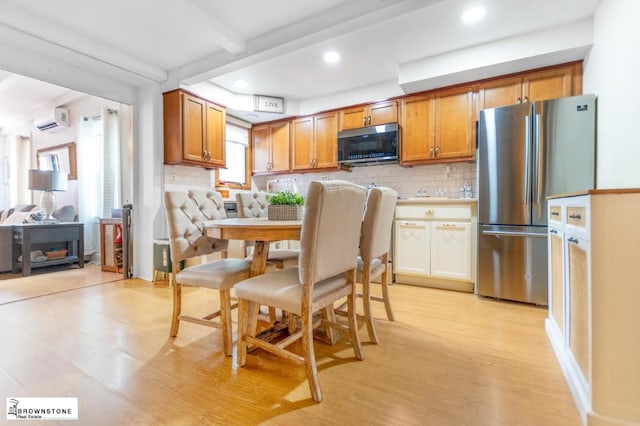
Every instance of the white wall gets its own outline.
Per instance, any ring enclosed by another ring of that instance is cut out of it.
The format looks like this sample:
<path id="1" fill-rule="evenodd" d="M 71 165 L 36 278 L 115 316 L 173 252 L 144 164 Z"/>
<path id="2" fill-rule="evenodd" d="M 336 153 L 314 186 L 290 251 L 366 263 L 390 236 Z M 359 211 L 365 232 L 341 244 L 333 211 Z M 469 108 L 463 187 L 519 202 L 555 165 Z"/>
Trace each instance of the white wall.
<path id="1" fill-rule="evenodd" d="M 638 122 L 640 115 L 637 98 L 640 93 L 640 80 L 637 73 L 640 68 L 640 27 L 637 20 L 640 15 L 640 0 L 602 0 L 594 18 L 594 44 L 591 52 L 584 64 L 584 78 L 583 83 L 584 93 L 594 93 L 598 96 L 597 163 L 597 188 L 619 188 L 640 187 L 640 169 L 638 162 L 640 155 L 640 134 L 638 130 Z"/>

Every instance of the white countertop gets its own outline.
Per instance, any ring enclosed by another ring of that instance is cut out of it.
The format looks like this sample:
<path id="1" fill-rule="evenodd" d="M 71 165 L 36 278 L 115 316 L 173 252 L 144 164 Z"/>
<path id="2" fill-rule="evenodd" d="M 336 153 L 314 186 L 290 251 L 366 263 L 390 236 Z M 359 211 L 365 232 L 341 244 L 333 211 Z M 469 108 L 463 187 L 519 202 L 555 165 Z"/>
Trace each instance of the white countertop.
<path id="1" fill-rule="evenodd" d="M 474 205 L 478 203 L 476 198 L 465 199 L 457 198 L 431 197 L 411 197 L 413 198 L 399 199 L 398 198 L 397 205 L 424 204 L 472 204 Z"/>

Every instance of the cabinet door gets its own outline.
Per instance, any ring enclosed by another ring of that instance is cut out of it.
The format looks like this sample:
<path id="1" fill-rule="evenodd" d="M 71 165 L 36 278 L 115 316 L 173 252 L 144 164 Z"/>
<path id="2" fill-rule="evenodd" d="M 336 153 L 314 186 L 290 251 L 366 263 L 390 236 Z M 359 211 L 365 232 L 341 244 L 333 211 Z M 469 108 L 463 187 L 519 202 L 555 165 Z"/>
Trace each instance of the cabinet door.
<path id="1" fill-rule="evenodd" d="M 372 125 L 378 125 L 392 123 L 398 122 L 397 101 L 384 101 L 369 106 L 367 121 L 367 126 Z"/>
<path id="2" fill-rule="evenodd" d="M 588 274 L 589 260 L 589 243 L 585 240 L 576 238 L 566 233 L 568 292 L 568 331 L 569 347 L 586 380 L 590 378 L 589 353 L 589 309 L 590 311 Z"/>
<path id="3" fill-rule="evenodd" d="M 270 160 L 270 131 L 269 126 L 263 125 L 265 126 L 256 126 L 252 127 L 252 151 L 253 173 L 267 172 L 269 170 Z"/>
<path id="4" fill-rule="evenodd" d="M 480 84 L 478 95 L 478 110 L 505 106 L 522 102 L 522 77 L 515 77 L 505 78 L 494 80 Z"/>
<path id="5" fill-rule="evenodd" d="M 225 127 L 226 115 L 226 111 L 224 108 L 214 104 L 206 103 L 206 118 L 205 149 L 207 153 L 205 161 L 213 166 L 225 167 L 226 163 L 225 149 L 226 147 L 226 131 Z"/>
<path id="6" fill-rule="evenodd" d="M 395 229 L 393 267 L 395 273 L 402 273 L 422 276 L 430 274 L 430 226 L 428 222 L 395 221 Z"/>
<path id="7" fill-rule="evenodd" d="M 201 162 L 205 161 L 204 149 L 206 105 L 207 103 L 196 97 L 187 94 L 183 94 L 183 133 L 182 137 L 183 143 L 183 159 L 188 161 Z"/>
<path id="8" fill-rule="evenodd" d="M 321 114 L 314 116 L 314 141 L 315 155 L 314 168 L 328 168 L 337 167 L 337 143 L 338 121 L 337 113 L 333 112 Z"/>
<path id="9" fill-rule="evenodd" d="M 573 66 L 564 67 L 541 71 L 528 74 L 523 77 L 523 95 L 526 101 L 531 102 L 568 96 L 572 96 L 572 84 Z"/>
<path id="10" fill-rule="evenodd" d="M 565 297 L 564 290 L 564 252 L 563 248 L 564 240 L 564 232 L 554 228 L 549 228 L 549 257 L 550 273 L 549 271 L 550 287 L 549 309 L 552 317 L 562 333 L 564 333 Z"/>
<path id="11" fill-rule="evenodd" d="M 309 116 L 293 120 L 291 124 L 291 130 L 292 170 L 302 170 L 312 168 L 312 160 L 314 157 L 313 136 L 314 132 L 313 127 L 313 116 Z"/>
<path id="12" fill-rule="evenodd" d="M 432 159 L 434 152 L 435 130 L 435 101 L 432 95 L 426 95 L 424 96 L 415 96 L 404 98 L 401 104 L 401 119 L 400 124 L 401 136 L 400 163 Z"/>
<path id="13" fill-rule="evenodd" d="M 270 125 L 271 147 L 271 171 L 289 171 L 290 137 L 290 128 L 289 121 Z"/>
<path id="14" fill-rule="evenodd" d="M 467 280 L 471 279 L 470 261 L 471 251 L 471 223 L 439 222 L 431 222 L 431 275 L 440 277 Z"/>
<path id="15" fill-rule="evenodd" d="M 362 106 L 358 106 L 344 109 L 340 111 L 340 130 L 346 130 L 364 127 L 366 126 L 367 106 L 363 104 Z"/>
<path id="16" fill-rule="evenodd" d="M 473 156 L 475 149 L 474 126 L 473 92 L 472 88 L 468 87 L 461 91 L 458 89 L 450 91 L 443 91 L 437 94 L 435 107 L 436 121 L 435 144 L 435 157 L 438 159 L 456 158 Z"/>

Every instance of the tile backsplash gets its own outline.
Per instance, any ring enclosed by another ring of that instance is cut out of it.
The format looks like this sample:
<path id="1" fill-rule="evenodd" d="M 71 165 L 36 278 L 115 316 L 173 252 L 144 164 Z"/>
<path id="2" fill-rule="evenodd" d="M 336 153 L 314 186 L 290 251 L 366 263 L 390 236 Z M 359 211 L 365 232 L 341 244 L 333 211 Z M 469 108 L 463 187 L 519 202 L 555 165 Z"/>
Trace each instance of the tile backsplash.
<path id="1" fill-rule="evenodd" d="M 364 186 L 372 184 L 394 188 L 402 198 L 416 196 L 419 192 L 426 191 L 426 195 L 435 196 L 439 188 L 444 191 L 444 196 L 451 198 L 459 198 L 459 189 L 466 183 L 473 188 L 473 198 L 477 193 L 476 163 L 456 163 L 403 167 L 396 164 L 355 167 L 348 171 L 260 176 L 254 176 L 252 180 L 252 187 L 256 190 L 265 190 L 268 181 L 280 178 L 289 179 L 295 179 L 300 192 L 305 194 L 311 180 L 336 179 L 346 180 Z M 165 189 L 210 188 L 214 186 L 212 171 L 194 167 L 165 165 Z"/>

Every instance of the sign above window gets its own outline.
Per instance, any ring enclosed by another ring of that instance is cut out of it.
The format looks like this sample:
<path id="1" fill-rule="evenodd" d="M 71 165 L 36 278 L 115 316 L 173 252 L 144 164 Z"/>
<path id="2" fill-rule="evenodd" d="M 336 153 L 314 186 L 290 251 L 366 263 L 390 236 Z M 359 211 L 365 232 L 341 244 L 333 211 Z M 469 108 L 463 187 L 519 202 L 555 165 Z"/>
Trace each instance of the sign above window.
<path id="1" fill-rule="evenodd" d="M 254 95 L 254 111 L 258 112 L 279 113 L 284 113 L 284 98 L 280 97 L 276 97 L 260 95 Z"/>

